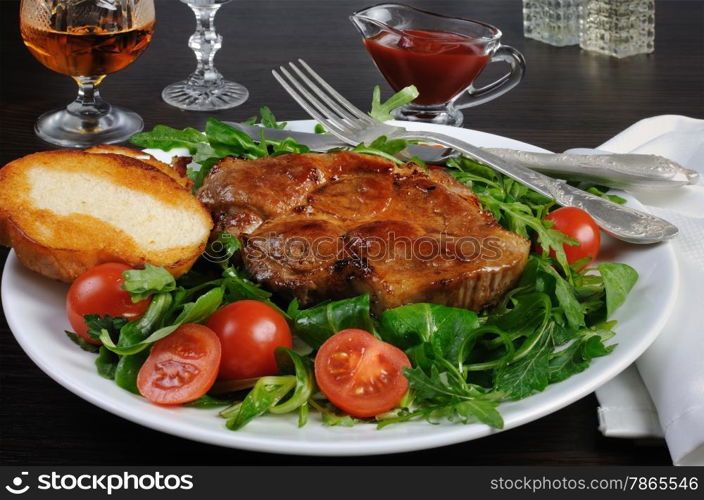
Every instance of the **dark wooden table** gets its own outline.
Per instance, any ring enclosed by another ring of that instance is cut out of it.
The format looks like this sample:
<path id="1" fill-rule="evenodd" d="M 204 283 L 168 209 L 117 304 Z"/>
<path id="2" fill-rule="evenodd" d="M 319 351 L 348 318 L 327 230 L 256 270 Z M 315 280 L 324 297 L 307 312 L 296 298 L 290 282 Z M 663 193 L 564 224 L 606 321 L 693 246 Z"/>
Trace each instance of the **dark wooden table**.
<path id="1" fill-rule="evenodd" d="M 0 391 L 0 455 L 2 464 L 330 464 L 670 464 L 664 443 L 603 438 L 597 429 L 596 400 L 593 394 L 554 414 L 519 428 L 473 442 L 422 452 L 356 459 L 276 456 L 227 449 L 196 443 L 143 428 L 95 407 L 56 384 L 30 361 L 14 340 L 3 316 L 0 320 Z M 556 48 L 523 38 L 520 1 L 427 0 L 407 2 L 436 11 L 480 19 L 501 27 L 505 41 L 525 53 L 528 67 L 526 78 L 515 90 L 498 100 L 466 112 L 465 126 L 529 142 L 556 151 L 579 146 L 594 147 L 641 118 L 663 114 L 681 114 L 704 118 L 704 3 L 700 1 L 657 1 L 656 53 L 619 60 L 585 53 L 577 47 Z M 382 82 L 346 16 L 371 0 L 235 0 L 218 13 L 218 28 L 226 41 L 215 62 L 225 76 L 247 85 L 252 97 L 241 108 L 216 114 L 220 118 L 238 121 L 253 115 L 261 105 L 268 104 L 281 119 L 308 118 L 272 79 L 270 69 L 293 58 L 303 57 L 362 109 L 369 106 L 372 86 Z M 51 147 L 34 137 L 33 123 L 38 114 L 72 100 L 76 91 L 70 79 L 45 69 L 23 48 L 18 31 L 18 0 L 0 0 L 1 75 L 0 165 L 20 156 Z M 122 72 L 108 77 L 101 92 L 108 101 L 138 110 L 149 129 L 157 124 L 201 127 L 208 115 L 180 111 L 160 101 L 161 88 L 191 72 L 194 63 L 186 42 L 195 24 L 187 7 L 176 0 L 157 0 L 157 28 L 154 41 L 142 58 Z"/>

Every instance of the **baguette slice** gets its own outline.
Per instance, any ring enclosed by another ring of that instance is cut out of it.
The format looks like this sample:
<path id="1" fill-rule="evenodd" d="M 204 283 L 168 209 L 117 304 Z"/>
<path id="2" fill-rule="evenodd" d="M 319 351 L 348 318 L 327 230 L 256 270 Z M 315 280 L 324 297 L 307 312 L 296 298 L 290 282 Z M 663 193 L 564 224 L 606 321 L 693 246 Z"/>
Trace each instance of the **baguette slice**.
<path id="1" fill-rule="evenodd" d="M 139 268 L 147 263 L 164 267 L 177 277 L 187 271 L 203 251 L 213 224 L 209 213 L 189 191 L 159 170 L 137 159 L 117 154 L 92 154 L 70 149 L 36 153 L 13 161 L 0 170 L 0 244 L 12 246 L 21 262 L 29 268 L 46 276 L 69 282 L 91 267 L 104 262 L 118 261 Z"/>
<path id="2" fill-rule="evenodd" d="M 170 165 L 160 161 L 151 155 L 142 151 L 127 147 L 115 145 L 97 145 L 84 150 L 85 152 L 99 154 L 117 154 L 137 159 L 156 168 L 176 181 L 182 186 L 188 189 L 192 188 L 193 184 L 192 180 L 187 176 L 185 168 L 175 168 L 174 165 Z"/>

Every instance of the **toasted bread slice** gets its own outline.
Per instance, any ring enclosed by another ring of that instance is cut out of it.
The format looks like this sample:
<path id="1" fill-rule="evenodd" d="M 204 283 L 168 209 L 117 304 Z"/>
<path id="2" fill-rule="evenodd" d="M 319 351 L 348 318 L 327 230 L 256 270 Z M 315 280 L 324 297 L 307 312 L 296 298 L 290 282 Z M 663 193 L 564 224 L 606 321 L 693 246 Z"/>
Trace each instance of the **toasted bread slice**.
<path id="1" fill-rule="evenodd" d="M 13 161 L 0 170 L 0 244 L 12 246 L 21 262 L 30 268 L 46 276 L 70 282 L 87 269 L 104 262 L 119 261 L 135 267 L 149 263 L 164 267 L 177 276 L 187 271 L 203 251 L 212 227 L 212 220 L 208 212 L 190 192 L 161 171 L 139 160 L 117 154 L 94 154 L 70 150 L 59 150 L 33 154 Z"/>
<path id="2" fill-rule="evenodd" d="M 175 168 L 173 166 L 160 161 L 151 155 L 142 151 L 127 147 L 114 145 L 97 145 L 84 150 L 86 153 L 105 154 L 117 154 L 137 159 L 156 168 L 175 180 L 181 185 L 186 188 L 191 189 L 193 185 L 192 180 L 187 177 L 185 169 Z"/>

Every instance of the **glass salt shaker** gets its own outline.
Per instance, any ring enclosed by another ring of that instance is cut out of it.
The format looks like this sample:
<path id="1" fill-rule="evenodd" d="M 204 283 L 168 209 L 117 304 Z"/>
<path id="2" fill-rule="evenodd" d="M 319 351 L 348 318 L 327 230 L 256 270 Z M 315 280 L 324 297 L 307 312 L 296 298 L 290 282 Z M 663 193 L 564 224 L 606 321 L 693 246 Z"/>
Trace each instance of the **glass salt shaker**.
<path id="1" fill-rule="evenodd" d="M 557 46 L 575 45 L 579 43 L 579 7 L 582 0 L 523 0 L 524 36 L 546 43 Z"/>
<path id="2" fill-rule="evenodd" d="M 583 0 L 582 7 L 580 29 L 580 48 L 621 58 L 638 54 L 644 54 L 653 52 L 655 31 L 654 23 L 655 13 L 655 0 Z"/>

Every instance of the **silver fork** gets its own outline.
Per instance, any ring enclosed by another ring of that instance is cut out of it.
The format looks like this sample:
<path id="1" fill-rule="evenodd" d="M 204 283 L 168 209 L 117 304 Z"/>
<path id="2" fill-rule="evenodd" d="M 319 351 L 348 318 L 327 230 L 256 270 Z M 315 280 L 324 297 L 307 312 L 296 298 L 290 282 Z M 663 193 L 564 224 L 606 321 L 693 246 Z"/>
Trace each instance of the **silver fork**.
<path id="1" fill-rule="evenodd" d="M 410 131 L 402 127 L 386 124 L 372 118 L 351 103 L 333 88 L 304 61 L 300 58 L 297 64 L 289 62 L 290 71 L 284 66 L 272 71 L 275 78 L 299 105 L 330 132 L 347 144 L 369 143 L 381 136 L 385 136 L 389 139 L 402 139 L 434 142 L 450 147 L 486 165 L 543 195 L 554 199 L 559 205 L 578 207 L 588 212 L 602 229 L 616 238 L 630 243 L 647 244 L 663 241 L 675 237 L 678 232 L 677 227 L 665 220 L 637 210 L 617 204 L 568 185 L 564 181 L 552 178 L 500 157 L 454 137 L 439 133 L 423 131 Z"/>

